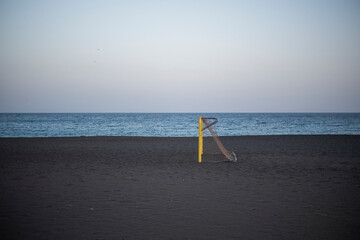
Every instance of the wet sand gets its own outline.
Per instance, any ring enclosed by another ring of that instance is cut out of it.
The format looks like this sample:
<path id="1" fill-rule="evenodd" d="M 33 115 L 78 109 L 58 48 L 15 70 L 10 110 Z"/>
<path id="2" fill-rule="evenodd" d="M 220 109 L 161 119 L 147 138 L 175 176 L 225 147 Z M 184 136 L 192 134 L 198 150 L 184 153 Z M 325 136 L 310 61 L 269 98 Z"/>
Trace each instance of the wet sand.
<path id="1" fill-rule="evenodd" d="M 0 138 L 0 228 L 2 239 L 360 239 L 360 136 L 250 136 L 246 137 L 222 137 L 223 143 L 229 149 L 237 153 L 239 161 L 235 163 L 197 163 L 197 138 L 104 137 L 52 138 L 24 138 L 12 139 Z"/>

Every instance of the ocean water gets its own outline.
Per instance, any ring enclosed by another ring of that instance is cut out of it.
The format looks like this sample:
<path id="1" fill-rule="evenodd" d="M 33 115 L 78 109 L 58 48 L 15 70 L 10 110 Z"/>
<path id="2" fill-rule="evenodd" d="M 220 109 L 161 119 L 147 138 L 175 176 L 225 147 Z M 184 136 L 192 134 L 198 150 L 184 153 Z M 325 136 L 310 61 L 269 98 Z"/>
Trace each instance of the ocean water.
<path id="1" fill-rule="evenodd" d="M 296 135 L 313 134 L 317 135 L 330 134 L 337 134 L 356 135 L 360 134 L 360 113 L 59 113 L 43 114 L 32 113 L 26 114 L 22 113 L 18 114 L 2 113 L 0 116 L 0 137 L 53 137 L 86 136 L 149 136 L 184 137 L 193 137 L 198 135 L 198 117 L 216 117 L 219 121 L 215 126 L 216 130 L 220 136 L 266 135 Z"/>

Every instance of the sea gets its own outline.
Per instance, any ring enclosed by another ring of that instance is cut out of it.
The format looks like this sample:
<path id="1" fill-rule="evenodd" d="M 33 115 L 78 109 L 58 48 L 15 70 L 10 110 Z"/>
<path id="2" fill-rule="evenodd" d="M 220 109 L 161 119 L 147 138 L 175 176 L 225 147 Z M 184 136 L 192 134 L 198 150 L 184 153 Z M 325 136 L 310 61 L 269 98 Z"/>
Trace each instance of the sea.
<path id="1" fill-rule="evenodd" d="M 0 137 L 64 137 L 87 136 L 148 136 L 171 137 L 194 137 L 198 135 L 198 127 L 199 117 L 212 117 L 218 119 L 218 123 L 214 126 L 219 136 L 274 135 L 360 135 L 360 113 L 0 113 Z"/>

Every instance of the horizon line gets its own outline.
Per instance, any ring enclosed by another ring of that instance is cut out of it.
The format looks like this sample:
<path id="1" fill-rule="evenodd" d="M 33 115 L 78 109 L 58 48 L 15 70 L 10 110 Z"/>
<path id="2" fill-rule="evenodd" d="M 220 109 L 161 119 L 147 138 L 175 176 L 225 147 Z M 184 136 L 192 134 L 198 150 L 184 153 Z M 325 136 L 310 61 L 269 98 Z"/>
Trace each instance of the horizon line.
<path id="1" fill-rule="evenodd" d="M 325 114 L 344 113 L 355 114 L 360 113 L 360 111 L 358 112 L 354 111 L 332 111 L 334 112 L 326 111 L 323 112 L 319 111 L 311 111 L 307 112 L 303 111 L 296 112 L 298 111 L 291 112 L 281 111 L 267 112 L 269 111 L 244 112 L 235 112 L 237 111 L 231 112 L 217 112 L 213 111 L 195 112 L 192 111 L 188 112 L 181 112 L 183 111 L 175 112 L 136 112 L 83 112 L 74 112 L 70 111 L 72 112 L 0 112 L 0 114 L 197 114 L 197 113 L 201 114 L 205 113 L 205 114 L 209 113 L 218 114 L 266 114 L 268 113 L 277 114 Z"/>

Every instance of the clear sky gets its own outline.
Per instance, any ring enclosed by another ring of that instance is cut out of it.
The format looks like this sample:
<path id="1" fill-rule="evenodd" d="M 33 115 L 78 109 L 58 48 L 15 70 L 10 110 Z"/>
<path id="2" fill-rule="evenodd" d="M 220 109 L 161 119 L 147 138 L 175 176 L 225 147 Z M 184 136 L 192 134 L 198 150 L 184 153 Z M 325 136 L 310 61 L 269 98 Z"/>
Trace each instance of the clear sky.
<path id="1" fill-rule="evenodd" d="M 360 112 L 360 1 L 341 0 L 261 1 L 196 0 L 186 1 L 73 1 L 11 1 L 1 0 L 0 5 L 0 112 Z"/>

